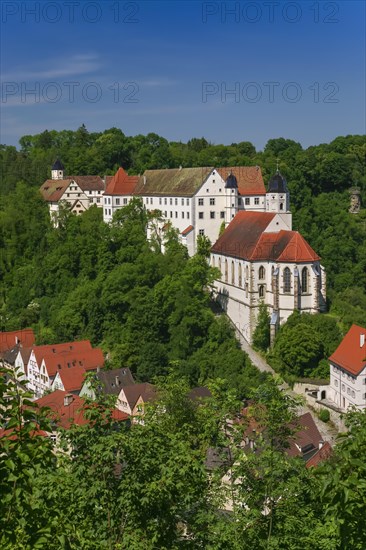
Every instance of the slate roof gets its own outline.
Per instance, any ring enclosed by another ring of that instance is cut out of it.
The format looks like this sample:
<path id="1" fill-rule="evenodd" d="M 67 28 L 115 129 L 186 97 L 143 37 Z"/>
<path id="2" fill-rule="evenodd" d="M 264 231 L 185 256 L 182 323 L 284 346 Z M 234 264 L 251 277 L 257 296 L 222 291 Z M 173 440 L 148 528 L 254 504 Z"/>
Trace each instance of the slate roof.
<path id="1" fill-rule="evenodd" d="M 118 395 L 122 388 L 135 384 L 132 374 L 129 368 L 119 368 L 121 369 L 105 370 L 101 371 L 96 374 L 97 378 L 101 384 L 103 392 L 109 395 L 109 394 Z"/>
<path id="2" fill-rule="evenodd" d="M 0 357 L 2 357 L 5 362 L 9 365 L 14 366 L 15 364 L 16 357 L 17 357 L 20 350 L 21 349 L 19 344 L 15 345 L 11 350 L 7 350 L 4 352 L 0 352 Z"/>
<path id="3" fill-rule="evenodd" d="M 128 403 L 132 411 L 133 408 L 141 395 L 144 402 L 152 400 L 156 397 L 156 389 L 152 384 L 148 383 L 141 383 L 132 385 L 122 388 L 125 395 Z"/>
<path id="4" fill-rule="evenodd" d="M 30 347 L 34 345 L 35 339 L 33 329 L 28 328 L 17 331 L 5 332 L 0 332 L 0 352 L 1 352 L 13 349 L 17 342 L 17 337 L 22 347 Z"/>
<path id="5" fill-rule="evenodd" d="M 179 168 L 156 170 L 146 170 L 143 175 L 139 179 L 135 192 L 140 195 L 157 195 L 192 196 L 197 192 L 214 168 L 212 167 L 196 167 L 194 168 Z"/>
<path id="6" fill-rule="evenodd" d="M 233 167 L 222 167 L 217 169 L 217 171 L 224 180 L 226 182 L 230 173 L 236 177 L 239 195 L 265 195 L 266 191 L 260 166 L 241 166 L 237 167 Z"/>
<path id="7" fill-rule="evenodd" d="M 275 232 L 266 232 L 266 229 L 277 214 L 260 212 L 242 211 L 237 213 L 234 218 L 221 236 L 212 247 L 211 252 L 228 256 L 252 261 L 303 262 L 318 261 L 319 257 L 302 236 L 297 231 L 282 230 Z"/>
<path id="8" fill-rule="evenodd" d="M 348 332 L 345 336 L 340 344 L 334 352 L 329 358 L 330 361 L 339 367 L 352 374 L 357 376 L 366 366 L 366 328 L 353 324 Z M 364 342 L 362 348 L 360 345 L 360 339 L 361 335 L 364 335 Z"/>
<path id="9" fill-rule="evenodd" d="M 125 170 L 121 166 L 114 176 L 108 181 L 105 192 L 105 195 L 133 195 L 136 187 L 139 180 L 139 176 L 129 176 Z"/>
<path id="10" fill-rule="evenodd" d="M 288 191 L 287 184 L 285 178 L 281 175 L 279 171 L 273 176 L 272 176 L 269 182 L 268 187 L 268 192 L 271 193 L 287 193 Z"/>
<path id="11" fill-rule="evenodd" d="M 64 170 L 64 166 L 63 165 L 59 159 L 57 159 L 54 163 L 52 167 L 52 170 Z"/>

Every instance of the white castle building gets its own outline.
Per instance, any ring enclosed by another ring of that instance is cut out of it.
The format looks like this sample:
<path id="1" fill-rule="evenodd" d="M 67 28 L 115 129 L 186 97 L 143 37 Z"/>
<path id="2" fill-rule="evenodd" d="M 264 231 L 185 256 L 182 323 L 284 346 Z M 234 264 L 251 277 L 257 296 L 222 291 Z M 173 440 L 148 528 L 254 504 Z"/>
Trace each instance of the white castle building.
<path id="1" fill-rule="evenodd" d="M 275 176 L 270 180 L 264 203 L 266 207 L 261 211 L 238 211 L 220 238 L 216 241 L 211 250 L 211 265 L 218 268 L 221 273 L 221 278 L 215 282 L 216 295 L 220 304 L 247 341 L 251 342 L 256 325 L 260 303 L 264 302 L 268 307 L 271 317 L 271 337 L 272 341 L 279 325 L 285 322 L 294 310 L 311 313 L 324 311 L 326 306 L 326 280 L 324 268 L 320 265 L 320 258 L 300 234 L 292 229 L 292 219 L 289 207 L 289 192 L 285 180 L 277 169 Z M 233 190 L 233 197 L 237 195 L 237 185 L 236 176 L 232 173 L 227 180 L 227 186 Z"/>
<path id="2" fill-rule="evenodd" d="M 247 210 L 265 212 L 265 188 L 260 167 L 246 167 L 219 168 L 211 167 L 183 168 L 156 170 L 146 170 L 142 176 L 129 176 L 121 167 L 117 172 L 108 185 L 104 194 L 104 204 L 103 217 L 105 222 L 111 222 L 115 212 L 127 204 L 135 196 L 140 197 L 147 211 L 161 213 L 162 222 L 158 229 L 162 230 L 166 222 L 170 222 L 179 232 L 181 240 L 187 247 L 190 255 L 195 254 L 197 235 L 205 235 L 213 242 L 217 241 L 222 223 L 227 226 L 238 211 Z M 231 183 L 234 176 L 236 183 L 234 188 Z"/>

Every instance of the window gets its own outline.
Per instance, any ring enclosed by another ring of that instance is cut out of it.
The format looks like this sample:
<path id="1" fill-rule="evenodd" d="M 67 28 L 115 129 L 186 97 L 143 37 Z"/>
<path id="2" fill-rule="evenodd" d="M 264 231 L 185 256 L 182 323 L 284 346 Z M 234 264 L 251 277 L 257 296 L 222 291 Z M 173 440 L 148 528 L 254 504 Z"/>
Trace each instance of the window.
<path id="1" fill-rule="evenodd" d="M 204 213 L 203 212 L 199 212 L 199 216 L 198 214 L 199 219 L 203 219 L 204 217 Z"/>
<path id="2" fill-rule="evenodd" d="M 188 213 L 187 211 L 187 219 L 189 219 L 190 215 L 189 211 Z"/>
<path id="3" fill-rule="evenodd" d="M 179 199 L 175 198 L 175 205 L 178 205 L 178 200 Z"/>
<path id="4" fill-rule="evenodd" d="M 186 202 L 186 203 L 189 207 L 189 200 L 187 197 Z"/>
<path id="5" fill-rule="evenodd" d="M 221 275 L 222 274 L 221 267 L 221 258 L 219 258 L 218 263 L 218 267 L 220 271 Z"/>
<path id="6" fill-rule="evenodd" d="M 262 280 L 265 278 L 265 268 L 262 266 L 260 266 L 259 271 L 259 279 Z"/>
<path id="7" fill-rule="evenodd" d="M 283 289 L 284 293 L 290 293 L 291 291 L 291 273 L 289 268 L 287 267 L 286 267 L 283 272 Z"/>
<path id="8" fill-rule="evenodd" d="M 212 264 L 211 262 L 212 267 L 215 267 L 215 258 L 216 257 L 212 256 Z"/>
<path id="9" fill-rule="evenodd" d="M 182 198 L 181 201 L 182 206 L 184 206 L 184 198 Z"/>
<path id="10" fill-rule="evenodd" d="M 214 180 L 213 178 L 212 183 L 215 183 L 215 179 Z"/>
<path id="11" fill-rule="evenodd" d="M 235 285 L 235 270 L 234 261 L 232 261 L 231 264 L 231 284 L 234 285 Z"/>
<path id="12" fill-rule="evenodd" d="M 164 205 L 167 205 L 167 198 L 164 198 Z"/>
<path id="13" fill-rule="evenodd" d="M 225 281 L 227 284 L 228 280 L 228 263 L 226 259 L 225 260 Z"/>
<path id="14" fill-rule="evenodd" d="M 302 293 L 307 293 L 308 291 L 308 271 L 307 267 L 305 267 L 302 269 L 301 276 L 301 287 Z"/>
<path id="15" fill-rule="evenodd" d="M 215 213 L 216 212 L 212 211 L 210 213 L 210 219 L 215 219 Z"/>
<path id="16" fill-rule="evenodd" d="M 242 199 L 240 198 L 238 198 L 238 205 L 242 205 Z"/>
<path id="17" fill-rule="evenodd" d="M 259 298 L 264 298 L 264 285 L 260 285 L 258 290 L 259 294 Z"/>
<path id="18" fill-rule="evenodd" d="M 225 218 L 225 213 L 226 212 L 222 211 L 220 213 L 220 218 L 223 219 Z"/>
<path id="19" fill-rule="evenodd" d="M 175 211 L 175 218 L 178 218 L 178 213 L 179 212 Z"/>
<path id="20" fill-rule="evenodd" d="M 111 209 L 108 210 L 109 216 L 111 216 Z"/>
<path id="21" fill-rule="evenodd" d="M 199 231 L 199 235 L 203 235 L 202 236 L 206 233 L 204 233 L 204 229 L 200 229 Z"/>
<path id="22" fill-rule="evenodd" d="M 118 198 L 116 198 L 116 205 L 119 206 L 120 204 L 120 199 Z"/>
<path id="23" fill-rule="evenodd" d="M 127 205 L 128 201 L 128 199 L 126 198 L 123 199 L 123 204 L 126 205 Z"/>
<path id="24" fill-rule="evenodd" d="M 245 286 L 245 293 L 247 299 L 248 297 L 248 283 L 246 283 Z"/>
<path id="25" fill-rule="evenodd" d="M 243 265 L 239 264 L 238 269 L 238 284 L 240 288 L 242 285 L 242 266 Z"/>
<path id="26" fill-rule="evenodd" d="M 174 217 L 173 216 L 173 214 L 171 210 L 170 212 L 170 218 Z"/>
<path id="27" fill-rule="evenodd" d="M 97 198 L 96 200 L 99 205 L 100 203 L 100 198 Z"/>
<path id="28" fill-rule="evenodd" d="M 246 197 L 245 200 L 245 205 L 250 205 L 250 198 Z"/>
<path id="29" fill-rule="evenodd" d="M 209 189 L 206 189 L 207 193 L 211 192 L 209 190 Z"/>
<path id="30" fill-rule="evenodd" d="M 204 202 L 204 199 L 203 198 L 199 198 L 198 200 L 198 204 L 199 206 L 203 206 Z"/>
<path id="31" fill-rule="evenodd" d="M 210 198 L 210 205 L 215 205 L 215 198 Z"/>
<path id="32" fill-rule="evenodd" d="M 173 199 L 171 197 L 170 199 L 170 205 L 174 204 L 173 203 Z"/>
<path id="33" fill-rule="evenodd" d="M 280 203 L 280 209 L 282 212 L 283 208 L 283 203 Z"/>
<path id="34" fill-rule="evenodd" d="M 259 197 L 255 197 L 254 199 L 254 203 L 255 205 L 259 205 L 260 201 L 259 202 Z"/>
<path id="35" fill-rule="evenodd" d="M 249 277 L 249 268 L 247 264 L 246 269 L 246 279 L 250 278 Z"/>
<path id="36" fill-rule="evenodd" d="M 182 212 L 182 219 L 184 219 L 184 212 Z"/>
<path id="37" fill-rule="evenodd" d="M 335 380 L 334 381 L 335 386 L 338 386 L 338 382 L 339 381 Z"/>
<path id="38" fill-rule="evenodd" d="M 162 198 L 159 198 L 159 205 L 162 205 Z"/>
<path id="39" fill-rule="evenodd" d="M 153 199 L 151 196 L 150 201 L 151 206 L 153 203 Z"/>
<path id="40" fill-rule="evenodd" d="M 167 211 L 164 211 L 164 215 L 166 219 L 167 217 Z"/>

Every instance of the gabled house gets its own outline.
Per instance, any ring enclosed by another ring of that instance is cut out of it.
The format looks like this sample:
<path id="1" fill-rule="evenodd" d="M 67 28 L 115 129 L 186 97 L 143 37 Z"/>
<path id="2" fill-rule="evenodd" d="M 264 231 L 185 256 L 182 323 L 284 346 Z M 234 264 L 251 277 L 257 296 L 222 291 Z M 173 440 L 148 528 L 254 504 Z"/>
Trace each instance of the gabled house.
<path id="1" fill-rule="evenodd" d="M 14 349 L 18 345 L 23 348 L 29 348 L 35 344 L 35 338 L 33 330 L 28 328 L 17 331 L 5 332 L 0 332 L 0 354 L 7 351 Z"/>
<path id="2" fill-rule="evenodd" d="M 79 395 L 85 380 L 86 369 L 82 366 L 77 365 L 70 368 L 65 368 L 58 370 L 52 382 L 51 387 L 51 391 L 60 390 L 76 395 Z"/>
<path id="3" fill-rule="evenodd" d="M 132 374 L 129 368 L 124 367 L 124 368 L 109 370 L 102 370 L 95 373 L 94 377 L 100 391 L 101 392 L 107 395 L 114 395 L 118 396 L 120 393 L 122 388 L 128 386 L 135 384 Z M 80 397 L 86 396 L 92 399 L 96 398 L 95 393 L 89 381 L 85 381 L 80 392 Z"/>
<path id="4" fill-rule="evenodd" d="M 326 278 L 324 269 L 320 263 L 320 258 L 298 231 L 292 231 L 292 220 L 289 208 L 289 194 L 285 180 L 278 172 L 271 180 L 265 198 L 265 211 L 239 211 L 211 249 L 211 265 L 219 269 L 222 277 L 214 282 L 217 300 L 247 341 L 251 342 L 257 322 L 257 318 L 261 302 L 267 304 L 271 317 L 271 340 L 273 340 L 279 326 L 286 321 L 293 311 L 313 313 L 326 310 Z"/>
<path id="5" fill-rule="evenodd" d="M 103 218 L 105 222 L 111 223 L 114 213 L 118 210 L 129 203 L 134 194 L 139 178 L 138 176 L 129 176 L 121 166 L 114 176 L 109 180 L 104 193 L 103 204 Z"/>
<path id="6" fill-rule="evenodd" d="M 362 410 L 366 409 L 366 328 L 353 324 L 334 353 L 329 357 L 330 367 L 330 383 L 326 386 L 320 386 L 318 392 L 318 400 L 324 402 L 324 404 L 331 404 L 342 413 L 352 406 Z"/>
<path id="7" fill-rule="evenodd" d="M 118 396 L 116 407 L 123 412 L 133 417 L 140 416 L 144 414 L 144 404 L 153 401 L 156 397 L 156 389 L 151 383 L 141 383 L 139 384 L 135 384 L 122 388 Z"/>
<path id="8" fill-rule="evenodd" d="M 61 202 L 68 206 L 71 212 L 75 214 L 80 214 L 93 205 L 102 208 L 103 205 L 102 198 L 105 188 L 105 183 L 100 176 L 64 176 L 64 168 L 61 162 L 57 160 L 52 167 L 52 179 L 46 180 L 40 189 L 40 191 L 44 199 L 48 204 L 51 216 L 55 225 L 57 225 L 57 218 Z"/>

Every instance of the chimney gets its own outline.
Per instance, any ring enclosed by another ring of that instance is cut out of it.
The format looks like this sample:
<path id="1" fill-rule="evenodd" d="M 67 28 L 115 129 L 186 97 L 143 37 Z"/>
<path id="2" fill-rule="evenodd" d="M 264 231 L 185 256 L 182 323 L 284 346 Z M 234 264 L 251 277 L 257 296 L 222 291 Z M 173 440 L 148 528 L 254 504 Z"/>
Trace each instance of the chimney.
<path id="1" fill-rule="evenodd" d="M 73 395 L 70 393 L 69 393 L 64 396 L 64 406 L 66 407 L 70 405 L 73 401 Z"/>
<path id="2" fill-rule="evenodd" d="M 364 346 L 365 342 L 365 334 L 360 334 L 360 347 L 362 348 Z"/>
<path id="3" fill-rule="evenodd" d="M 121 385 L 120 384 L 119 376 L 115 376 L 115 385 L 117 386 Z"/>

